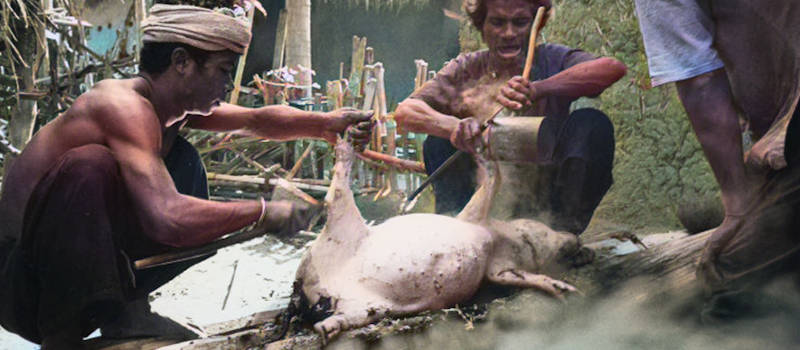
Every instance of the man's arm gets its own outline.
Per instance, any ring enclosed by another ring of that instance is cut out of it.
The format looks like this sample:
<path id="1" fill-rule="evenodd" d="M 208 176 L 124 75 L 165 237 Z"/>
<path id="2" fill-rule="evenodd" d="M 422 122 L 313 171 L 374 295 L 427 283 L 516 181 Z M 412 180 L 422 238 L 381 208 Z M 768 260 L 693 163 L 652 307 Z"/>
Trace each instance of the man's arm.
<path id="1" fill-rule="evenodd" d="M 441 113 L 432 108 L 429 104 L 420 99 L 414 98 L 408 98 L 399 104 L 394 113 L 394 117 L 399 126 L 406 131 L 420 133 L 424 133 L 443 138 L 449 139 L 452 132 L 455 130 L 460 118 L 454 116 Z"/>
<path id="2" fill-rule="evenodd" d="M 207 116 L 194 116 L 189 119 L 188 127 L 212 131 L 227 131 L 281 141 L 302 138 L 324 139 L 335 144 L 337 133 L 342 133 L 350 125 L 369 121 L 373 113 L 346 108 L 325 113 L 304 111 L 299 109 L 281 105 L 272 105 L 259 108 L 250 108 L 224 103 Z"/>
<path id="3" fill-rule="evenodd" d="M 261 201 L 221 202 L 206 201 L 178 193 L 159 154 L 161 127 L 156 117 L 151 110 L 142 106 L 142 102 L 113 106 L 94 106 L 91 113 L 102 129 L 105 142 L 114 154 L 119 164 L 121 174 L 134 203 L 144 234 L 155 241 L 166 245 L 178 247 L 200 245 L 214 240 L 225 234 L 238 230 L 258 220 L 262 210 Z M 292 214 L 283 209 L 284 203 L 267 203 L 268 224 L 263 226 L 267 230 L 277 231 L 284 218 Z M 110 124 L 108 116 L 116 116 Z"/>
<path id="4" fill-rule="evenodd" d="M 438 112 L 421 99 L 409 98 L 399 104 L 394 115 L 396 121 L 404 130 L 413 132 L 424 133 L 442 138 L 449 139 L 456 148 L 463 151 L 473 153 L 482 143 L 480 137 L 476 137 L 481 133 L 479 121 L 474 118 L 470 118 L 460 119 L 456 117 Z"/>
<path id="5" fill-rule="evenodd" d="M 550 96 L 558 96 L 575 98 L 587 96 L 595 97 L 624 76 L 627 69 L 623 63 L 613 58 L 607 57 L 602 57 L 593 60 L 580 63 L 570 67 L 546 79 L 531 82 L 519 76 L 513 78 L 501 89 L 501 93 L 498 97 L 499 102 L 510 109 L 517 110 L 532 103 L 538 99 Z"/>

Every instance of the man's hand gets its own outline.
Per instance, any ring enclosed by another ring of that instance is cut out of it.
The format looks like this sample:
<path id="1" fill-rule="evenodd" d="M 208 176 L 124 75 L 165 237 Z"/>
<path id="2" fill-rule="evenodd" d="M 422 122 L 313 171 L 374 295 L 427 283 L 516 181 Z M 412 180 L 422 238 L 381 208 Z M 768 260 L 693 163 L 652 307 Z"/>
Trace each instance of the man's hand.
<path id="1" fill-rule="evenodd" d="M 308 229 L 311 221 L 319 212 L 320 208 L 286 201 L 266 202 L 266 216 L 263 222 L 257 229 L 261 229 L 278 237 L 287 237 L 295 234 L 301 230 Z"/>
<path id="2" fill-rule="evenodd" d="M 331 143 L 336 143 L 337 134 L 343 134 L 350 125 L 357 124 L 364 122 L 369 122 L 373 114 L 373 111 L 361 111 L 349 107 L 339 109 L 326 113 L 328 121 L 323 134 L 324 139 Z M 370 136 L 368 132 L 366 135 L 358 135 L 358 140 L 364 138 L 368 141 Z"/>
<path id="3" fill-rule="evenodd" d="M 512 77 L 501 90 L 501 94 L 497 98 L 498 102 L 504 106 L 512 110 L 517 110 L 532 105 L 537 99 L 541 98 L 533 82 L 531 82 L 521 76 Z"/>
<path id="4" fill-rule="evenodd" d="M 471 117 L 460 120 L 456 127 L 450 135 L 450 141 L 459 150 L 473 154 L 480 151 L 484 145 L 484 141 L 481 136 L 480 124 L 477 119 Z"/>
<path id="5" fill-rule="evenodd" d="M 367 121 L 363 121 L 355 124 L 351 124 L 346 131 L 346 136 L 348 140 L 353 146 L 354 150 L 357 152 L 363 152 L 369 142 L 370 142 L 373 129 L 374 129 L 375 123 L 373 119 Z"/>

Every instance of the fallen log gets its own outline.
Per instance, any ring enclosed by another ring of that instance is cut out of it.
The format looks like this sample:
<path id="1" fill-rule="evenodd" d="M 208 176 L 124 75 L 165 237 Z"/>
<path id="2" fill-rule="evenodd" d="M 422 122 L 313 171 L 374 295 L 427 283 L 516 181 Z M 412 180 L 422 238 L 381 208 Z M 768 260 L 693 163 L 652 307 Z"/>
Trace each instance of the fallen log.
<path id="1" fill-rule="evenodd" d="M 705 243 L 711 232 L 707 231 L 700 234 L 689 236 L 682 234 L 676 238 L 664 237 L 669 234 L 652 235 L 642 238 L 643 243 L 650 248 L 629 248 L 635 243 L 629 242 L 621 242 L 616 239 L 609 239 L 586 245 L 596 250 L 597 256 L 592 263 L 566 272 L 562 277 L 589 295 L 612 289 L 634 278 L 642 278 L 647 281 L 659 284 L 658 293 L 665 293 L 698 288 L 695 273 L 700 255 Z M 629 246 L 628 250 L 636 250 L 628 254 L 620 254 L 616 249 L 623 244 Z M 667 240 L 660 244 L 653 244 L 659 240 Z"/>

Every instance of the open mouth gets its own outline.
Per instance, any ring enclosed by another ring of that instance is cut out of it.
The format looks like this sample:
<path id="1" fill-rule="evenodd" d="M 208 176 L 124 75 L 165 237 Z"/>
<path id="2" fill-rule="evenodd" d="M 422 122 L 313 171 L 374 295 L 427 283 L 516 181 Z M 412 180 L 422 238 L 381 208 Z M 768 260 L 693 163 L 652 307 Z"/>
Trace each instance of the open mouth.
<path id="1" fill-rule="evenodd" d="M 506 45 L 502 46 L 498 46 L 497 51 L 500 56 L 504 58 L 513 58 L 520 54 L 522 47 L 519 45 Z"/>

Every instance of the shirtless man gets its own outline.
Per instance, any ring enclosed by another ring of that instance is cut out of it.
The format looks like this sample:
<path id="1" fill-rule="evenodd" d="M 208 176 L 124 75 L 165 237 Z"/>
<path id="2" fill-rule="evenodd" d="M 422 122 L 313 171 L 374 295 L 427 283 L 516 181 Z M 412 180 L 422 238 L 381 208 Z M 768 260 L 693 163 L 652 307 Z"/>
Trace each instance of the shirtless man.
<path id="1" fill-rule="evenodd" d="M 133 272 L 131 261 L 175 248 L 202 245 L 250 224 L 276 234 L 291 234 L 308 223 L 306 210 L 287 202 L 246 201 L 214 202 L 179 193 L 161 156 L 168 155 L 176 137 L 165 130 L 185 121 L 187 126 L 214 131 L 230 131 L 277 140 L 308 138 L 335 140 L 336 135 L 355 123 L 357 127 L 350 133 L 361 142 L 368 142 L 370 114 L 343 109 L 328 113 L 307 112 L 279 105 L 250 109 L 222 103 L 231 82 L 231 71 L 250 39 L 249 27 L 233 17 L 205 9 L 189 6 L 154 5 L 143 27 L 144 35 L 139 78 L 102 81 L 78 98 L 69 110 L 39 130 L 6 174 L 0 206 L 0 262 L 0 325 L 45 348 L 79 348 L 81 339 L 97 328 L 112 325 L 130 304 L 146 305 L 147 294 L 185 269 L 187 265 Z"/>
<path id="2" fill-rule="evenodd" d="M 612 183 L 611 168 L 613 162 L 614 144 L 613 127 L 607 116 L 599 110 L 588 108 L 570 112 L 570 104 L 579 97 L 598 95 L 625 74 L 627 68 L 616 59 L 607 57 L 597 58 L 583 51 L 554 44 L 542 44 L 537 47 L 531 81 L 521 77 L 526 56 L 528 40 L 535 13 L 539 6 L 549 6 L 549 1 L 521 0 L 481 0 L 468 2 L 466 9 L 474 26 L 481 31 L 487 50 L 460 55 L 439 71 L 435 77 L 398 106 L 395 117 L 399 125 L 407 130 L 430 134 L 423 145 L 427 172 L 433 172 L 457 149 L 473 153 L 481 144 L 479 119 L 489 117 L 498 104 L 528 116 L 546 116 L 539 132 L 537 162 L 548 181 L 531 198 L 542 203 L 533 206 L 549 210 L 553 220 L 549 224 L 555 229 L 579 234 L 584 230 L 596 207 Z M 459 212 L 468 201 L 475 189 L 474 164 L 469 157 L 462 157 L 437 181 L 433 182 L 437 213 Z"/>

